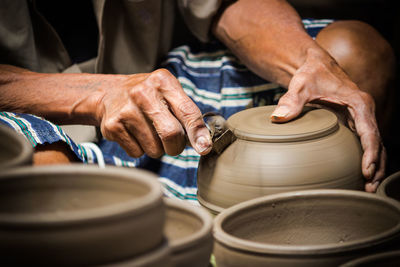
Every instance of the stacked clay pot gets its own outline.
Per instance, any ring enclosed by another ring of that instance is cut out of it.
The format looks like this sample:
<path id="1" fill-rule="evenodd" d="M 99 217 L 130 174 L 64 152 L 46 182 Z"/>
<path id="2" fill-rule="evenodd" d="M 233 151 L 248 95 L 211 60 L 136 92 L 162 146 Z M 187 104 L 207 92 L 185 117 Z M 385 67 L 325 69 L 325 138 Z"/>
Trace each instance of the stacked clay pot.
<path id="1" fill-rule="evenodd" d="M 29 142 L 17 133 L 4 125 L 0 124 L 0 171 L 7 169 L 25 165 L 29 165 L 32 163 L 33 153 L 33 149 Z"/>
<path id="2" fill-rule="evenodd" d="M 361 170 L 361 164 L 362 150 L 358 139 L 351 131 L 340 123 L 335 114 L 327 110 L 310 108 L 306 107 L 298 118 L 290 122 L 279 124 L 271 122 L 270 117 L 275 106 L 266 106 L 244 110 L 233 115 L 226 121 L 229 129 L 237 139 L 229 145 L 220 153 L 213 152 L 201 157 L 197 174 L 198 194 L 198 199 L 201 204 L 216 214 L 233 205 L 250 199 L 282 192 L 310 189 L 337 188 L 359 190 L 363 189 L 363 180 Z"/>
<path id="3" fill-rule="evenodd" d="M 0 174 L 0 249 L 2 253 L 2 263 L 36 266 L 44 265 L 53 266 L 100 265 L 98 264 L 124 263 L 138 260 L 143 263 L 149 263 L 153 266 L 168 266 L 169 250 L 163 232 L 165 217 L 165 207 L 160 186 L 153 174 L 138 170 L 127 170 L 120 168 L 109 168 L 103 169 L 82 165 L 64 166 L 30 167 L 10 170 Z"/>
<path id="4" fill-rule="evenodd" d="M 311 190 L 287 192 L 258 198 L 241 203 L 224 210 L 214 220 L 214 236 L 215 240 L 214 253 L 218 267 L 251 266 L 277 266 L 281 267 L 290 266 L 338 266 L 353 259 L 377 253 L 398 249 L 400 237 L 400 203 L 389 198 L 379 196 L 375 194 L 350 190 L 330 189 L 326 190 Z"/>
<path id="5" fill-rule="evenodd" d="M 212 230 L 213 220 L 210 214 L 201 208 L 177 200 L 165 199 L 166 207 L 167 205 L 166 223 L 164 227 L 164 232 L 168 240 L 171 251 L 171 261 L 173 266 L 178 267 L 184 267 L 188 266 L 195 267 L 205 267 L 209 266 L 211 253 L 213 248 L 213 241 Z"/>
<path id="6" fill-rule="evenodd" d="M 142 170 L 111 167 L 103 169 L 92 166 L 74 164 L 42 167 L 26 167 L 6 171 L 0 174 L 0 247 L 2 263 L 14 265 L 47 266 L 73 266 L 90 265 L 113 266 L 190 266 L 208 266 L 213 244 L 212 232 L 212 217 L 200 207 L 193 207 L 181 202 L 164 199 L 162 194 L 161 187 L 154 174 Z"/>

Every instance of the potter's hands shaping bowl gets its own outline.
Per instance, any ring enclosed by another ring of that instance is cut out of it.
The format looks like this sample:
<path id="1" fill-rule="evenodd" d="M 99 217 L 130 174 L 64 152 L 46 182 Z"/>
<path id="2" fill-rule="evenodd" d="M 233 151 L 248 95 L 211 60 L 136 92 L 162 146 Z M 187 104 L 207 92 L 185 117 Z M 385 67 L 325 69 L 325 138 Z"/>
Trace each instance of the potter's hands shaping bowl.
<path id="1" fill-rule="evenodd" d="M 381 140 L 375 116 L 375 104 L 371 95 L 360 90 L 356 84 L 350 80 L 348 76 L 341 69 L 336 62 L 332 62 L 332 57 L 323 57 L 315 53 L 311 53 L 306 61 L 295 73 L 288 86 L 288 91 L 279 101 L 278 106 L 272 115 L 271 119 L 275 122 L 286 122 L 298 116 L 301 112 L 304 105 L 311 102 L 326 103 L 332 104 L 346 111 L 346 115 L 351 125 L 353 125 L 360 139 L 364 152 L 362 162 L 362 172 L 367 181 L 365 188 L 367 192 L 375 192 L 380 182 L 384 177 L 386 156 L 386 152 Z M 315 66 L 319 66 L 318 70 Z"/>

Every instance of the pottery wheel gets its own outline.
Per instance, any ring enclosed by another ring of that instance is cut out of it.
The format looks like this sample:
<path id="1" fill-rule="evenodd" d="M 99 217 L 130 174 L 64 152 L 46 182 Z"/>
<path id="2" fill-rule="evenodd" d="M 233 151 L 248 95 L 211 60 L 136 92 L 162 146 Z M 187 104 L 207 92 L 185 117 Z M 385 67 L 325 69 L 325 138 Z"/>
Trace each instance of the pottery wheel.
<path id="1" fill-rule="evenodd" d="M 325 109 L 318 109 L 309 107 L 305 107 L 299 117 L 291 121 L 284 123 L 273 123 L 270 118 L 272 113 L 276 106 L 265 106 L 244 110 L 233 115 L 227 120 L 229 128 L 235 135 L 238 138 L 246 140 L 265 142 L 279 142 L 302 141 L 322 137 L 327 135 L 337 130 L 338 128 L 338 120 L 335 114 Z"/>

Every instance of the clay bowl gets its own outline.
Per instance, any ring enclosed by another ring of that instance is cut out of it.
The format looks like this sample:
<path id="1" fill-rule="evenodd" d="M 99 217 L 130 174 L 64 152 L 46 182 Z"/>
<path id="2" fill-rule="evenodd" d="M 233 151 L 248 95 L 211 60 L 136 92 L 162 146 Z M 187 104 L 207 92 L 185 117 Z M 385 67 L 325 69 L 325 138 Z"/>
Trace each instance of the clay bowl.
<path id="1" fill-rule="evenodd" d="M 400 202 L 400 172 L 396 172 L 385 179 L 379 186 L 377 190 L 377 194 L 395 199 Z"/>
<path id="2" fill-rule="evenodd" d="M 111 167 L 105 169 L 84 165 L 66 165 L 68 166 L 28 167 L 6 171 L 0 175 L 0 250 L 2 254 L 2 263 L 38 265 L 92 265 L 116 262 L 146 253 L 161 244 L 163 239 L 163 226 L 165 219 L 165 210 L 161 188 L 154 175 L 140 170 Z"/>
<path id="3" fill-rule="evenodd" d="M 337 116 L 328 110 L 320 109 L 305 108 L 299 118 L 290 122 L 281 124 L 271 123 L 270 117 L 275 105 L 248 109 L 235 114 L 227 120 L 227 125 L 237 139 L 223 150 L 220 154 L 213 152 L 206 156 L 201 157 L 197 174 L 198 194 L 198 201 L 212 212 L 217 214 L 224 209 L 241 202 L 258 197 L 283 192 L 310 189 L 337 188 L 359 190 L 363 189 L 363 181 L 361 169 L 361 163 L 362 151 L 357 137 L 347 128 L 338 122 Z"/>
<path id="4" fill-rule="evenodd" d="M 0 170 L 13 167 L 25 165 L 29 165 L 32 163 L 33 153 L 33 149 L 29 142 L 17 133 L 11 129 L 4 125 L 0 124 Z"/>
<path id="5" fill-rule="evenodd" d="M 375 266 L 384 267 L 396 267 L 400 266 L 400 250 L 395 250 L 397 251 L 394 251 L 379 253 L 367 256 L 357 259 L 353 260 L 342 265 L 340 266 L 343 267 L 357 267 L 355 266 L 362 267 L 377 267 Z"/>
<path id="6" fill-rule="evenodd" d="M 164 199 L 167 207 L 166 218 L 166 223 L 164 227 L 164 232 L 169 242 L 171 250 L 171 258 L 173 266 L 180 267 L 192 266 L 195 267 L 204 267 L 209 266 L 210 258 L 213 246 L 213 240 L 212 231 L 213 219 L 210 214 L 201 208 L 180 201 L 169 199 Z"/>
<path id="7" fill-rule="evenodd" d="M 262 197 L 244 202 L 225 210 L 214 219 L 214 253 L 218 267 L 231 266 L 337 266 L 354 258 L 391 249 L 398 246 L 400 235 L 400 204 L 392 199 L 381 197 L 374 194 L 350 190 L 330 189 L 326 190 L 311 190 L 288 192 Z"/>

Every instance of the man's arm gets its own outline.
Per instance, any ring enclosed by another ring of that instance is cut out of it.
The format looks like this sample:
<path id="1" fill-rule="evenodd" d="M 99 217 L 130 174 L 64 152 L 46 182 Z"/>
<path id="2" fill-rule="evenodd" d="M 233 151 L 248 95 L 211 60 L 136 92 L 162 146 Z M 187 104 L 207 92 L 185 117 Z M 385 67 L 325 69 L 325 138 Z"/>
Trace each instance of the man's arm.
<path id="1" fill-rule="evenodd" d="M 360 90 L 331 56 L 314 41 L 305 31 L 299 15 L 285 0 L 240 0 L 227 7 L 215 25 L 214 34 L 231 49 L 249 69 L 264 78 L 288 88 L 288 92 L 280 99 L 278 106 L 272 116 L 271 120 L 283 122 L 294 118 L 299 114 L 306 103 L 313 102 L 321 102 L 337 104 L 346 108 L 353 120 L 364 151 L 362 166 L 363 175 L 368 179 L 366 186 L 366 191 L 375 191 L 378 183 L 384 176 L 386 154 L 380 138 L 375 117 L 375 108 L 374 101 L 370 95 Z"/>
<path id="2" fill-rule="evenodd" d="M 145 153 L 152 157 L 159 157 L 165 152 L 171 155 L 179 154 L 184 148 L 186 143 L 186 134 L 192 146 L 201 154 L 207 154 L 211 148 L 211 143 L 209 133 L 203 122 L 201 112 L 184 92 L 176 78 L 166 70 L 162 69 L 150 73 L 129 75 L 77 74 L 51 74 L 31 72 L 27 70 L 7 65 L 0 65 L 0 110 L 28 113 L 38 115 L 57 123 L 62 124 L 76 123 L 100 126 L 103 136 L 109 140 L 118 142 L 130 156 L 138 157 Z"/>

